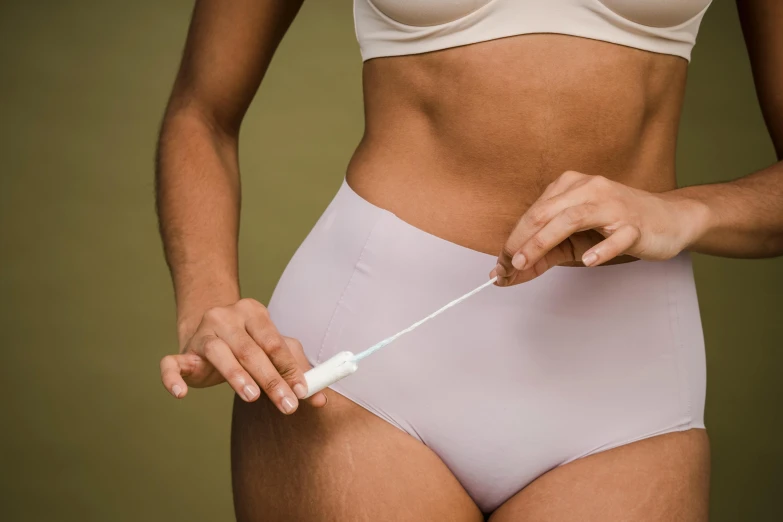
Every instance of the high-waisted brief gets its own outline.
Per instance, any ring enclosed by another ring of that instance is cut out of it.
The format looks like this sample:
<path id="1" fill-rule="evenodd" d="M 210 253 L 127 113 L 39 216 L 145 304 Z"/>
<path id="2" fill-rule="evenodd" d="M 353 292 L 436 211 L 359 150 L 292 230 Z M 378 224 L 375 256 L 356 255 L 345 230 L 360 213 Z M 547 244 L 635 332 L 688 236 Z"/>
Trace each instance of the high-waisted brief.
<path id="1" fill-rule="evenodd" d="M 666 262 L 642 261 L 590 268 L 554 267 L 537 279 L 509 288 L 491 286 L 361 362 L 359 371 L 330 388 L 426 444 L 442 459 L 482 510 L 488 513 L 546 471 L 585 456 L 659 434 L 703 427 L 706 379 L 703 337 L 690 257 L 686 252 Z M 487 280 L 497 257 L 456 245 L 421 230 L 361 198 L 345 182 L 286 268 L 269 303 L 270 314 L 282 334 L 300 339 L 313 366 L 344 350 L 357 353 L 405 327 Z"/>

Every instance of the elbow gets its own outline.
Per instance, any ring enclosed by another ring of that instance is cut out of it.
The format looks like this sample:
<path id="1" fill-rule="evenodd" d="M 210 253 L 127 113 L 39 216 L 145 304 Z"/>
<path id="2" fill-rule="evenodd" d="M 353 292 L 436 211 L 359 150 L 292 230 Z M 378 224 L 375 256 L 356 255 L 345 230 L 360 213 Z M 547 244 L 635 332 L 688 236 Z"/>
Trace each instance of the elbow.
<path id="1" fill-rule="evenodd" d="M 184 95 L 175 95 L 170 99 L 163 116 L 160 129 L 160 138 L 162 139 L 169 129 L 176 129 L 176 133 L 184 130 L 192 132 L 207 133 L 223 141 L 238 140 L 239 130 L 241 123 L 241 118 L 233 118 L 222 116 L 219 111 L 192 96 Z"/>

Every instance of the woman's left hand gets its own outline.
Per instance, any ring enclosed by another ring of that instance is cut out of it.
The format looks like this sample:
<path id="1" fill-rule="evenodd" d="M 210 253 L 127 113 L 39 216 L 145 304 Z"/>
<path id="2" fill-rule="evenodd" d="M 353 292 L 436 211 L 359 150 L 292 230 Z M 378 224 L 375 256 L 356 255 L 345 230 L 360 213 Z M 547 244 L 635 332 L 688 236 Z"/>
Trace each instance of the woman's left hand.
<path id="1" fill-rule="evenodd" d="M 539 198 L 522 216 L 503 247 L 497 265 L 489 277 L 498 276 L 498 286 L 507 286 L 531 280 L 555 265 L 598 265 L 624 254 L 647 260 L 665 260 L 673 257 L 686 248 L 698 237 L 704 220 L 705 207 L 702 203 L 679 196 L 675 192 L 653 193 L 629 187 L 603 177 L 567 171 L 551 183 Z"/>

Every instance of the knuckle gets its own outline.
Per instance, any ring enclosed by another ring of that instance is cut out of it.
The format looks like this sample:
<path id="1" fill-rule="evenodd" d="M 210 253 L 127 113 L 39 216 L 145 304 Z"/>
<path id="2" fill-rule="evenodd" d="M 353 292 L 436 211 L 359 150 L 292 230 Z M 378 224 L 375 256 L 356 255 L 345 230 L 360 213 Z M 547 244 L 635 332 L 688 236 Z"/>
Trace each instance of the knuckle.
<path id="1" fill-rule="evenodd" d="M 171 355 L 165 355 L 160 361 L 160 367 L 161 373 L 165 373 L 170 367 L 171 366 L 174 359 L 175 358 Z"/>
<path id="2" fill-rule="evenodd" d="M 221 307 L 212 307 L 205 312 L 203 316 L 204 320 L 208 322 L 220 322 L 225 316 L 225 310 Z"/>
<path id="3" fill-rule="evenodd" d="M 284 347 L 284 343 L 282 339 L 277 336 L 270 336 L 263 340 L 262 346 L 264 350 L 268 355 L 273 356 L 278 354 L 282 351 Z"/>
<path id="4" fill-rule="evenodd" d="M 500 261 L 506 260 L 510 260 L 512 258 L 516 251 L 517 250 L 513 248 L 508 244 L 504 244 L 501 250 Z"/>
<path id="5" fill-rule="evenodd" d="M 235 306 L 240 309 L 250 309 L 254 306 L 253 301 L 255 301 L 251 298 L 242 298 L 235 303 Z"/>
<path id="6" fill-rule="evenodd" d="M 258 301 L 252 298 L 243 298 L 236 303 L 238 308 L 256 313 L 266 313 L 266 308 Z"/>
<path id="7" fill-rule="evenodd" d="M 253 308 L 253 313 L 260 317 L 264 319 L 268 319 L 270 316 L 268 310 L 265 306 L 260 303 L 256 302 L 256 306 L 255 304 Z"/>
<path id="8" fill-rule="evenodd" d="M 537 250 L 541 250 L 545 249 L 546 245 L 546 242 L 538 233 L 531 238 L 530 242 L 533 247 Z"/>
<path id="9" fill-rule="evenodd" d="M 298 339 L 289 337 L 284 337 L 284 340 L 287 345 L 292 349 L 302 351 L 303 347 L 301 343 Z"/>
<path id="10" fill-rule="evenodd" d="M 601 175 L 593 175 L 589 181 L 590 185 L 596 188 L 600 189 L 604 189 L 610 185 L 610 181 L 605 177 Z"/>
<path id="11" fill-rule="evenodd" d="M 292 377 L 297 374 L 298 369 L 295 363 L 291 362 L 291 363 L 280 364 L 276 368 L 281 377 L 286 378 Z"/>
<path id="12" fill-rule="evenodd" d="M 587 210 L 583 207 L 571 207 L 565 211 L 565 215 L 566 219 L 569 224 L 577 226 L 582 224 L 585 220 L 587 216 Z"/>
<path id="13" fill-rule="evenodd" d="M 250 341 L 246 340 L 239 343 L 233 351 L 235 356 L 239 361 L 243 362 L 247 362 L 253 357 L 257 350 L 255 344 Z"/>
<path id="14" fill-rule="evenodd" d="M 546 207 L 538 207 L 530 210 L 530 221 L 533 226 L 537 227 L 541 227 L 547 223 L 548 219 L 548 213 Z"/>
<path id="15" fill-rule="evenodd" d="M 204 337 L 202 348 L 204 355 L 208 358 L 214 355 L 218 350 L 220 346 L 220 340 L 214 336 L 210 335 Z"/>
<path id="16" fill-rule="evenodd" d="M 268 393 L 270 393 L 280 386 L 281 382 L 281 380 L 275 377 L 273 377 L 264 383 L 264 390 Z"/>

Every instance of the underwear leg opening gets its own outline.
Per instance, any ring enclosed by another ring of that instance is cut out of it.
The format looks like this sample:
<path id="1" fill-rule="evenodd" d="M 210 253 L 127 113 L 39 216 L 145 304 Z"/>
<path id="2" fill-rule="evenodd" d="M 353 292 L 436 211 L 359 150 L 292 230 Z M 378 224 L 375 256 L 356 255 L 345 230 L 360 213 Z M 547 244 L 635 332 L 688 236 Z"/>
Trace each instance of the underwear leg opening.
<path id="1" fill-rule="evenodd" d="M 395 427 L 401 431 L 414 438 L 418 441 L 426 446 L 426 444 L 414 428 L 407 429 L 394 420 L 393 418 L 384 412 L 373 407 L 364 401 L 345 391 L 334 386 L 331 386 L 327 389 L 339 394 L 347 399 L 357 405 Z"/>
<path id="2" fill-rule="evenodd" d="M 693 429 L 706 429 L 704 423 L 689 421 L 684 423 L 680 423 L 676 425 L 656 431 L 648 433 L 644 435 L 602 445 L 576 456 L 568 459 L 559 464 L 557 467 L 563 466 L 570 463 L 583 458 L 606 451 L 654 437 L 670 433 L 684 432 Z"/>

